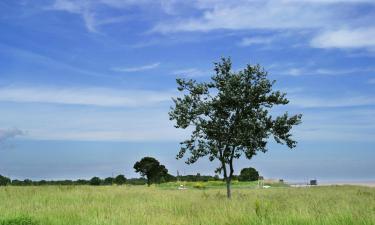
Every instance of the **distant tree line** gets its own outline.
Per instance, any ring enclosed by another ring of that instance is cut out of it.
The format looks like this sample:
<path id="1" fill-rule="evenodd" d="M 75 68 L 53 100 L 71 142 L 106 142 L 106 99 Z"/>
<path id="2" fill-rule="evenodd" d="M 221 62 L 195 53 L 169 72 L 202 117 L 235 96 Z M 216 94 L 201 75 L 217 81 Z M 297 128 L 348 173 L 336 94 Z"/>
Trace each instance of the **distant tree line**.
<path id="1" fill-rule="evenodd" d="M 135 171 L 141 175 L 141 178 L 135 178 L 127 179 L 124 175 L 120 174 L 115 177 L 108 177 L 103 179 L 99 177 L 94 177 L 89 180 L 82 179 L 74 180 L 44 180 L 34 181 L 29 179 L 21 180 L 11 180 L 10 178 L 0 175 L 0 186 L 12 185 L 15 186 L 28 186 L 35 185 L 33 186 L 50 185 L 92 185 L 96 186 L 105 185 L 143 185 L 147 184 L 149 186 L 154 183 L 158 184 L 168 182 L 174 182 L 178 181 L 189 182 L 197 182 L 218 181 L 223 180 L 217 175 L 213 176 L 197 174 L 195 175 L 174 176 L 168 173 L 168 171 L 164 165 L 160 164 L 160 162 L 154 158 L 150 157 L 145 157 L 134 164 Z M 239 176 L 234 175 L 232 179 L 242 181 L 251 181 L 258 180 L 259 175 L 255 168 L 243 168 Z"/>
<path id="2" fill-rule="evenodd" d="M 16 179 L 12 180 L 10 178 L 0 175 L 0 186 L 12 185 L 15 186 L 31 186 L 54 185 L 92 185 L 96 186 L 105 185 L 144 185 L 148 184 L 147 179 L 142 177 L 138 178 L 134 178 L 126 179 L 124 175 L 119 175 L 115 178 L 109 177 L 103 179 L 98 177 L 94 177 L 88 180 L 84 179 L 72 180 L 42 180 L 34 181 L 29 179 L 21 180 Z M 182 181 L 192 182 L 201 181 L 205 181 L 220 180 L 219 176 L 211 176 L 196 174 L 198 175 L 189 175 L 181 176 L 177 177 L 170 174 L 166 174 L 162 177 L 156 182 L 151 183 L 160 183 Z"/>
<path id="3" fill-rule="evenodd" d="M 108 177 L 103 179 L 98 177 L 94 177 L 89 180 L 84 179 L 72 180 L 42 180 L 34 181 L 29 179 L 21 180 L 12 180 L 9 178 L 0 175 L 0 186 L 10 185 L 17 186 L 26 186 L 33 185 L 37 186 L 48 185 L 112 185 L 116 184 L 117 185 L 129 184 L 138 185 L 136 184 L 142 185 L 146 184 L 146 180 L 143 178 L 136 178 L 128 179 L 123 175 L 119 175 L 115 177 Z"/>

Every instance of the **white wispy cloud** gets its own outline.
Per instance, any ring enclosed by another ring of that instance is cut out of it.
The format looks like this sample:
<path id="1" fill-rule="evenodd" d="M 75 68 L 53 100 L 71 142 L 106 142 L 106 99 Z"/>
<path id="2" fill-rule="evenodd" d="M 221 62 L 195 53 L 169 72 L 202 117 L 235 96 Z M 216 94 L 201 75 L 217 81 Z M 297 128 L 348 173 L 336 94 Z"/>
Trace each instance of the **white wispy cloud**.
<path id="1" fill-rule="evenodd" d="M 1 42 L 0 46 L 5 53 L 16 58 L 24 60 L 35 65 L 40 65 L 49 67 L 53 67 L 54 69 L 63 70 L 67 74 L 75 74 L 77 73 L 81 75 L 93 77 L 104 78 L 118 79 L 118 77 L 95 71 L 88 70 L 82 67 L 74 66 L 61 60 L 54 59 L 54 58 L 47 55 L 37 53 L 37 52 L 3 44 Z"/>
<path id="2" fill-rule="evenodd" d="M 125 21 L 129 17 L 125 14 L 118 16 L 102 15 L 103 7 L 116 8 L 114 9 L 125 10 L 133 6 L 150 7 L 151 4 L 156 9 L 161 9 L 164 13 L 173 14 L 173 12 L 177 3 L 175 0 L 100 0 L 90 1 L 82 0 L 84 1 L 66 0 L 55 0 L 55 2 L 50 6 L 45 9 L 50 10 L 54 10 L 63 11 L 74 14 L 80 15 L 88 31 L 96 33 L 100 33 L 97 28 L 103 25 L 117 23 Z"/>
<path id="3" fill-rule="evenodd" d="M 156 63 L 154 63 L 140 66 L 134 67 L 116 67 L 112 68 L 113 71 L 120 72 L 137 72 L 149 70 L 154 69 L 158 67 L 159 67 L 160 63 L 158 62 Z"/>
<path id="4" fill-rule="evenodd" d="M 239 44 L 241 46 L 248 46 L 262 44 L 270 44 L 273 40 L 274 42 L 274 38 L 270 37 L 246 37 L 248 38 L 243 38 Z"/>
<path id="5" fill-rule="evenodd" d="M 80 1 L 60 0 L 56 0 L 53 5 L 46 9 L 53 10 L 65 11 L 67 12 L 80 15 L 82 18 L 88 31 L 93 32 L 97 32 L 95 14 L 92 8 L 90 1 Z"/>
<path id="6" fill-rule="evenodd" d="M 102 25 L 116 23 L 124 21 L 127 17 L 123 15 L 114 17 L 106 17 L 102 18 L 97 15 L 98 8 L 98 4 L 103 4 L 108 6 L 117 8 L 118 7 L 122 7 L 127 6 L 131 4 L 135 4 L 137 1 L 114 1 L 109 0 L 91 1 L 83 1 L 61 0 L 55 0 L 55 2 L 50 6 L 45 9 L 52 10 L 63 11 L 74 14 L 80 15 L 88 31 L 96 33 L 99 33 L 98 27 Z"/>
<path id="7" fill-rule="evenodd" d="M 312 47 L 319 48 L 366 48 L 375 49 L 375 38 L 374 40 L 375 32 L 375 27 L 365 27 L 367 28 L 351 29 L 344 29 L 331 31 L 327 31 L 320 34 L 313 38 L 310 43 Z"/>
<path id="8" fill-rule="evenodd" d="M 220 29 L 240 30 L 253 29 L 285 29 L 308 28 L 319 28 L 338 23 L 331 19 L 339 17 L 340 16 L 331 12 L 328 8 L 324 7 L 320 4 L 309 4 L 308 8 L 305 4 L 294 1 L 277 1 L 273 0 L 261 1 L 250 1 L 241 0 L 237 1 L 199 1 L 198 6 L 203 12 L 202 17 L 190 18 L 168 22 L 162 22 L 154 27 L 154 31 L 165 33 L 184 31 L 208 31 Z"/>
<path id="9" fill-rule="evenodd" d="M 370 84 L 375 84 L 375 77 L 374 79 L 371 79 L 367 82 Z"/>
<path id="10" fill-rule="evenodd" d="M 325 68 L 317 68 L 293 67 L 285 70 L 281 72 L 281 74 L 286 75 L 294 76 L 313 75 L 333 75 L 331 76 L 338 75 L 359 74 L 365 74 L 375 72 L 375 68 L 368 67 L 366 68 L 349 68 L 345 69 Z"/>
<path id="11" fill-rule="evenodd" d="M 359 6 L 366 4 L 375 4 L 375 1 L 365 0 L 361 1 L 347 0 L 281 0 L 249 1 L 245 0 L 229 1 L 222 1 L 200 0 L 195 2 L 194 6 L 200 11 L 199 16 L 187 16 L 183 18 L 180 17 L 174 20 L 162 21 L 155 25 L 152 31 L 162 33 L 185 32 L 207 32 L 215 30 L 251 30 L 294 31 L 296 36 L 299 30 L 306 30 L 313 31 L 317 34 L 311 41 L 310 45 L 313 47 L 324 48 L 374 48 L 374 43 L 373 39 L 374 33 L 371 21 L 375 20 L 375 15 L 365 12 L 355 18 L 346 16 L 351 12 L 355 13 Z M 240 44 L 244 46 L 256 44 L 268 44 L 272 39 L 264 39 L 252 37 L 243 39 Z M 344 23 L 347 29 L 337 31 L 337 27 L 342 27 Z M 344 11 L 339 7 L 347 7 Z"/>
<path id="12" fill-rule="evenodd" d="M 202 70 L 195 68 L 190 68 L 186 69 L 176 70 L 171 73 L 174 75 L 179 76 L 194 77 L 207 76 L 211 75 L 211 71 L 206 70 Z"/>
<path id="13" fill-rule="evenodd" d="M 180 141 L 184 139 L 186 132 L 175 128 L 169 118 L 168 113 L 169 107 L 165 105 L 153 105 L 149 107 L 117 108 L 110 108 L 102 107 L 98 108 L 86 107 L 68 107 L 65 105 L 56 105 L 46 104 L 42 106 L 39 104 L 31 104 L 24 107 L 23 103 L 23 110 L 19 110 L 13 107 L 6 108 L 0 111 L 0 124 L 8 127 L 12 124 L 17 127 L 23 127 L 27 132 L 26 139 L 47 140 L 81 140 L 104 141 Z"/>
<path id="14" fill-rule="evenodd" d="M 47 9 L 58 10 L 80 15 L 88 31 L 93 32 L 98 32 L 98 26 L 126 21 L 126 11 L 130 7 L 137 6 L 137 10 L 152 6 L 157 14 L 163 15 L 167 14 L 170 16 L 161 16 L 158 21 L 148 21 L 154 25 L 151 31 L 165 34 L 179 32 L 206 32 L 223 29 L 232 30 L 257 30 L 290 31 L 307 30 L 314 31 L 315 35 L 310 42 L 310 47 L 321 48 L 369 48 L 374 49 L 375 44 L 373 38 L 375 31 L 371 22 L 375 19 L 375 15 L 365 12 L 355 18 L 346 16 L 351 13 L 355 13 L 358 7 L 365 4 L 375 5 L 373 0 L 285 0 L 267 0 L 263 1 L 233 0 L 226 1 L 220 0 L 196 0 L 189 2 L 170 0 L 124 0 L 73 1 L 69 0 L 57 0 Z M 243 39 L 239 44 L 243 46 L 258 44 L 269 44 L 273 38 L 248 37 Z M 114 8 L 124 12 L 115 17 L 105 12 L 104 8 Z M 183 15 L 176 14 L 179 8 L 186 8 Z M 338 29 L 342 27 L 344 23 L 346 28 Z"/>
<path id="15" fill-rule="evenodd" d="M 307 110 L 303 114 L 303 124 L 297 127 L 295 133 L 296 131 L 297 136 L 303 140 L 314 140 L 321 141 L 326 140 L 331 141 L 335 140 L 348 141 L 375 141 L 374 130 L 375 132 L 375 120 L 373 116 L 375 111 L 370 109 L 357 108 L 342 110 L 337 110 L 331 108 L 323 110 L 324 112 L 312 110 L 312 111 Z"/>
<path id="16" fill-rule="evenodd" d="M 78 105 L 87 105 L 107 107 L 137 107 L 148 106 L 162 103 L 170 100 L 174 93 L 171 91 L 160 91 L 138 90 L 122 90 L 94 87 L 86 87 L 66 88 L 44 87 L 36 87 L 0 87 L 0 101 L 19 102 L 67 104 Z"/>
<path id="17" fill-rule="evenodd" d="M 371 106 L 375 106 L 375 97 L 366 95 L 366 96 L 359 95 L 355 96 L 348 96 L 324 98 L 322 97 L 315 97 L 299 95 L 291 95 L 288 97 L 290 100 L 290 106 L 295 106 L 303 108 L 327 108 L 348 107 Z"/>

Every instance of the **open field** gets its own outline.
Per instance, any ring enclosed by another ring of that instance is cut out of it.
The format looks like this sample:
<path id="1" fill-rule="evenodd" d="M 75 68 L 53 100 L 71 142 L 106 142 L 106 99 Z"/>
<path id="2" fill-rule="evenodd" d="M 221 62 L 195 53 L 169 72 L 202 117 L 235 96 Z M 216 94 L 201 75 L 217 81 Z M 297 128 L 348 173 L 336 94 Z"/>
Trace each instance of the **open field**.
<path id="1" fill-rule="evenodd" d="M 66 224 L 75 225 L 89 225 L 158 224 L 162 225 L 171 224 L 226 224 L 230 225 L 243 224 L 366 224 L 375 224 L 375 189 L 367 187 L 347 186 L 340 186 L 305 188 L 273 188 L 267 189 L 233 188 L 233 200 L 226 200 L 225 190 L 221 188 L 207 188 L 203 190 L 192 188 L 185 190 L 178 190 L 166 187 L 124 186 L 102 186 L 98 187 L 86 186 L 54 186 L 32 187 L 15 187 L 9 186 L 0 188 L 0 225 L 37 225 L 41 224 L 56 225 Z"/>

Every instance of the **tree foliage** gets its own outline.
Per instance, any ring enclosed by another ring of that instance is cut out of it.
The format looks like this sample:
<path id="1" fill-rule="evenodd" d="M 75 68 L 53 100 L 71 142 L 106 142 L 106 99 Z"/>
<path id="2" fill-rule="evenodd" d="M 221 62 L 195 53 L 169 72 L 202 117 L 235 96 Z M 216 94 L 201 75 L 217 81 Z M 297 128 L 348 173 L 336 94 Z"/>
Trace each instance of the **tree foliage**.
<path id="1" fill-rule="evenodd" d="M 103 182 L 104 185 L 112 185 L 114 182 L 114 178 L 110 177 L 108 177 L 104 179 Z"/>
<path id="2" fill-rule="evenodd" d="M 116 176 L 114 180 L 114 183 L 118 184 L 116 185 L 121 185 L 125 184 L 127 180 L 124 175 L 119 174 L 121 175 Z"/>
<path id="3" fill-rule="evenodd" d="M 241 181 L 257 181 L 259 178 L 259 174 L 257 170 L 254 168 L 251 167 L 247 168 L 243 168 L 241 171 L 239 177 L 238 175 L 238 180 Z"/>
<path id="4" fill-rule="evenodd" d="M 175 121 L 175 127 L 184 129 L 189 128 L 193 130 L 190 138 L 182 142 L 180 151 L 176 158 L 183 158 L 188 152 L 187 164 L 195 163 L 199 158 L 208 156 L 211 161 L 218 159 L 221 163 L 215 172 L 222 172 L 227 183 L 227 194 L 230 199 L 230 186 L 234 171 L 232 162 L 244 155 L 248 160 L 259 152 L 266 152 L 268 139 L 272 136 L 277 143 L 285 144 L 290 148 L 296 147 L 296 141 L 292 139 L 291 130 L 293 126 L 300 123 L 302 114 L 290 116 L 287 112 L 279 116 L 274 117 L 270 112 L 271 108 L 278 105 L 285 105 L 289 102 L 284 93 L 272 89 L 275 82 L 268 80 L 266 71 L 258 65 L 247 65 L 245 69 L 235 73 L 231 70 L 232 64 L 230 59 L 222 58 L 221 62 L 215 64 L 215 74 L 211 77 L 211 81 L 200 83 L 192 79 L 186 80 L 177 78 L 178 90 L 185 95 L 173 99 L 174 103 L 169 114 L 171 120 Z"/>
<path id="5" fill-rule="evenodd" d="M 101 184 L 102 182 L 102 180 L 98 177 L 93 177 L 92 179 L 91 177 L 90 184 L 90 185 L 94 185 L 97 186 Z"/>
<path id="6" fill-rule="evenodd" d="M 152 183 L 159 183 L 161 178 L 167 175 L 168 171 L 163 164 L 162 166 L 159 161 L 154 158 L 150 157 L 144 157 L 139 161 L 134 164 L 134 168 L 136 172 L 141 174 L 141 176 L 145 176 L 147 179 L 147 183 L 149 187 Z"/>
<path id="7" fill-rule="evenodd" d="M 0 175 L 0 186 L 5 186 L 11 183 L 11 180 L 7 177 Z"/>

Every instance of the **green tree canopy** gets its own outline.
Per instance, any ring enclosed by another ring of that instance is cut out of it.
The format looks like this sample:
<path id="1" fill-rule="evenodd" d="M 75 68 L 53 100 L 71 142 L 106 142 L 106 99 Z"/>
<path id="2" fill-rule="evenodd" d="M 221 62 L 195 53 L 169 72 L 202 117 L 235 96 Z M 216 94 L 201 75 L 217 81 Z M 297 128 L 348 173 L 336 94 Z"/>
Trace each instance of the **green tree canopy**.
<path id="1" fill-rule="evenodd" d="M 90 181 L 90 185 L 100 185 L 101 183 L 101 179 L 98 177 L 93 177 Z"/>
<path id="2" fill-rule="evenodd" d="M 125 176 L 120 174 L 121 175 L 116 176 L 114 180 L 114 183 L 118 184 L 116 185 L 121 185 L 125 184 L 127 180 Z"/>
<path id="3" fill-rule="evenodd" d="M 0 175 L 0 186 L 5 186 L 11 183 L 11 180 L 7 177 Z"/>
<path id="4" fill-rule="evenodd" d="M 104 185 L 112 185 L 114 182 L 114 178 L 110 177 L 108 177 L 104 179 L 103 182 Z"/>
<path id="5" fill-rule="evenodd" d="M 175 127 L 184 129 L 189 128 L 193 130 L 189 139 L 181 142 L 181 148 L 177 158 L 183 158 L 188 152 L 187 164 L 195 163 L 199 158 L 208 156 L 211 161 L 217 159 L 221 163 L 216 172 L 222 172 L 227 184 L 227 195 L 229 199 L 231 195 L 230 186 L 234 171 L 233 161 L 243 155 L 249 160 L 258 152 L 266 152 L 268 139 L 272 136 L 277 143 L 285 144 L 290 148 L 296 147 L 296 141 L 292 139 L 291 130 L 293 126 L 301 123 L 301 114 L 291 116 L 286 112 L 279 116 L 274 117 L 270 112 L 271 108 L 278 105 L 285 105 L 289 103 L 285 93 L 273 90 L 274 81 L 270 81 L 267 77 L 267 72 L 258 65 L 247 65 L 243 70 L 233 73 L 231 60 L 223 58 L 221 62 L 215 63 L 214 74 L 208 82 L 198 82 L 192 79 L 177 79 L 178 90 L 185 95 L 173 99 L 174 103 L 169 113 L 170 119 L 175 121 Z"/>
<path id="6" fill-rule="evenodd" d="M 257 170 L 254 168 L 251 167 L 247 168 L 243 168 L 241 171 L 239 177 L 238 175 L 238 180 L 241 181 L 257 181 L 259 178 L 259 174 Z"/>
<path id="7" fill-rule="evenodd" d="M 150 157 L 144 157 L 139 161 L 134 164 L 134 168 L 136 172 L 141 174 L 141 176 L 145 176 L 147 179 L 147 183 L 149 187 L 152 183 L 160 182 L 160 179 L 168 174 L 168 171 L 163 164 L 162 166 L 159 161 L 154 158 Z"/>

